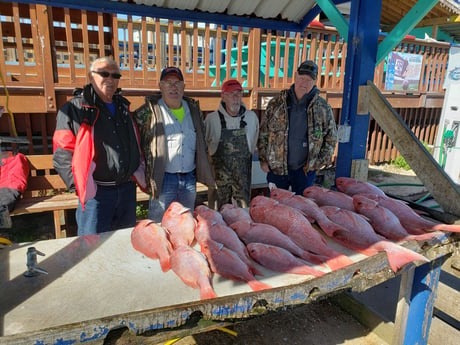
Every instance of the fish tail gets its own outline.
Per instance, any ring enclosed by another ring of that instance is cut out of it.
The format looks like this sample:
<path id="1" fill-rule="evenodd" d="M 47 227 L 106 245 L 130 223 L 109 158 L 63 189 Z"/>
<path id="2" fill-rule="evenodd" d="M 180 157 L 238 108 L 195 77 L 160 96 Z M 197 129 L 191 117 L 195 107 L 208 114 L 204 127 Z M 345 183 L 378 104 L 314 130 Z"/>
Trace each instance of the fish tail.
<path id="1" fill-rule="evenodd" d="M 324 275 L 326 273 L 321 271 L 320 271 L 306 265 L 302 266 L 299 266 L 293 267 L 290 269 L 286 271 L 289 273 L 303 275 L 307 275 L 315 277 L 320 277 Z"/>
<path id="2" fill-rule="evenodd" d="M 407 235 L 408 239 L 412 239 L 418 241 L 428 241 L 437 237 L 440 236 L 440 233 L 432 232 L 428 233 L 426 233 L 422 235 L 412 235 L 408 236 Z"/>
<path id="3" fill-rule="evenodd" d="M 390 266 L 395 273 L 402 267 L 408 263 L 418 261 L 428 262 L 429 260 L 422 255 L 415 252 L 409 249 L 396 245 L 390 244 L 392 245 L 386 245 L 384 251 L 385 249 Z"/>
<path id="4" fill-rule="evenodd" d="M 201 300 L 214 298 L 218 297 L 215 292 L 211 286 L 207 286 L 205 287 L 201 287 L 200 290 L 200 298 Z"/>
<path id="5" fill-rule="evenodd" d="M 326 273 L 321 271 L 320 271 L 313 268 L 308 268 L 308 274 L 309 274 L 315 277 L 320 277 L 324 275 Z"/>
<path id="6" fill-rule="evenodd" d="M 329 258 L 326 262 L 332 271 L 348 266 L 354 263 L 350 258 L 342 254 Z"/>
<path id="7" fill-rule="evenodd" d="M 248 284 L 253 291 L 258 291 L 263 290 L 270 289 L 273 287 L 265 283 L 261 282 L 257 280 L 250 280 L 246 282 L 248 283 Z"/>
<path id="8" fill-rule="evenodd" d="M 441 231 L 452 232 L 460 233 L 460 225 L 454 224 L 438 224 L 434 226 L 429 230 Z"/>
<path id="9" fill-rule="evenodd" d="M 169 258 L 163 258 L 161 259 L 160 260 L 160 266 L 162 271 L 165 272 L 169 271 L 171 268 L 171 264 Z"/>

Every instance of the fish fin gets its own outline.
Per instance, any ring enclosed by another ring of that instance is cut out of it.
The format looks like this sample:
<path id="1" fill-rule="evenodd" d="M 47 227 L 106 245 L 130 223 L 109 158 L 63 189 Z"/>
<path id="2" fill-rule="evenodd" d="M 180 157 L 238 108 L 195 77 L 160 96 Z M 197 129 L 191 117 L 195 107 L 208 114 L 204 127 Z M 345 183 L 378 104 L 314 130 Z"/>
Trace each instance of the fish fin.
<path id="1" fill-rule="evenodd" d="M 253 276 L 254 275 L 264 276 L 264 273 L 258 269 L 255 265 L 250 265 L 249 267 L 251 272 L 252 272 Z"/>
<path id="2" fill-rule="evenodd" d="M 328 222 L 322 221 L 319 223 L 318 221 L 318 224 L 322 231 L 328 236 L 332 238 L 336 237 L 336 232 L 348 233 L 351 232 L 347 229 L 331 221 Z"/>
<path id="3" fill-rule="evenodd" d="M 160 261 L 160 265 L 162 272 L 166 272 L 170 270 L 171 268 L 171 264 L 169 258 L 165 259 L 161 259 Z"/>
<path id="4" fill-rule="evenodd" d="M 263 290 L 270 289 L 273 287 L 265 283 L 261 282 L 257 280 L 251 280 L 246 282 L 248 283 L 248 284 L 253 291 L 258 291 Z"/>

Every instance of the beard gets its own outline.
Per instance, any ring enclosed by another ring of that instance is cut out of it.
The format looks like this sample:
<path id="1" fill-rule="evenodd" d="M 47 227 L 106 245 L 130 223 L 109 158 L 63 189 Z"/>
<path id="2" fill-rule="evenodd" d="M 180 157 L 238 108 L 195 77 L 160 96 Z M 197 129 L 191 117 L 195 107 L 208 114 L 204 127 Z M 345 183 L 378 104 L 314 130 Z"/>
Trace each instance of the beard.
<path id="1" fill-rule="evenodd" d="M 238 114 L 240 110 L 241 105 L 238 101 L 238 103 L 231 103 L 227 104 L 228 110 L 233 114 Z"/>

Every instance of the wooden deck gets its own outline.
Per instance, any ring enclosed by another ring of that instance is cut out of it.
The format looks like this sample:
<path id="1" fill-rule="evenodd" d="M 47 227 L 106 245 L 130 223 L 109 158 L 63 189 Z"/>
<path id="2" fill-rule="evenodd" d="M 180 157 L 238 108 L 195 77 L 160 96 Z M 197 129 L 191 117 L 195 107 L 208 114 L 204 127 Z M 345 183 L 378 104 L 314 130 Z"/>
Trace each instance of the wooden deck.
<path id="1" fill-rule="evenodd" d="M 332 106 L 337 122 L 341 115 L 347 44 L 334 28 L 308 27 L 303 33 L 269 32 L 263 30 L 146 17 L 118 16 L 109 13 L 50 7 L 38 4 L 24 4 L 1 2 L 0 9 L 2 20 L 0 27 L 0 49 L 6 53 L 0 55 L 0 72 L 6 88 L 0 88 L 0 104 L 5 106 L 5 113 L 0 119 L 0 135 L 21 136 L 28 140 L 30 144 L 20 146 L 21 152 L 29 154 L 46 154 L 52 151 L 51 138 L 55 128 L 56 111 L 72 96 L 72 90 L 85 84 L 90 63 L 98 56 L 111 55 L 119 62 L 123 76 L 119 83 L 123 93 L 131 102 L 132 110 L 142 104 L 146 95 L 157 91 L 161 69 L 168 65 L 179 66 L 185 77 L 187 95 L 198 99 L 205 114 L 216 109 L 220 99 L 220 85 L 224 79 L 236 78 L 244 84 L 246 105 L 262 117 L 268 100 L 282 89 L 290 86 L 295 68 L 303 59 L 313 59 L 320 67 L 320 76 L 317 81 L 317 87 Z M 374 82 L 420 140 L 430 145 L 434 145 L 444 97 L 443 84 L 450 44 L 440 42 L 436 43 L 410 39 L 405 39 L 395 48 L 395 52 L 415 54 L 422 57 L 420 81 L 417 90 L 384 90 L 388 61 L 383 61 L 376 66 Z M 399 154 L 382 129 L 372 119 L 369 127 L 368 156 L 371 164 L 391 161 Z"/>

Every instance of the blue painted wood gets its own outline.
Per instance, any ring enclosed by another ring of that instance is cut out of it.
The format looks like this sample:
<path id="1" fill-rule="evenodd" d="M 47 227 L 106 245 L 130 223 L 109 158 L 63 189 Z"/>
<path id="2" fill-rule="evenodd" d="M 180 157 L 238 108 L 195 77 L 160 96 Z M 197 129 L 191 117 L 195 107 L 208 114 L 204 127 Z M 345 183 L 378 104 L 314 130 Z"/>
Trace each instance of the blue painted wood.
<path id="1" fill-rule="evenodd" d="M 406 327 L 406 331 L 403 345 L 414 345 L 412 344 L 425 345 L 428 343 L 429 332 L 431 324 L 436 292 L 438 286 L 442 263 L 446 260 L 442 257 L 418 267 L 415 270 L 409 309 Z"/>
<path id="2" fill-rule="evenodd" d="M 352 160 L 365 158 L 367 147 L 367 138 L 370 114 L 357 116 L 357 110 L 359 86 L 367 84 L 367 80 L 373 80 L 376 60 L 379 30 L 379 21 L 374 18 L 380 18 L 382 4 L 382 0 L 368 1 L 357 1 L 352 1 L 350 17 L 346 67 L 345 66 L 344 86 L 341 121 L 340 125 L 351 126 L 351 130 L 350 141 L 346 143 L 339 143 L 338 154 L 336 168 L 336 177 L 342 176 L 349 177 L 351 173 L 351 168 Z"/>

